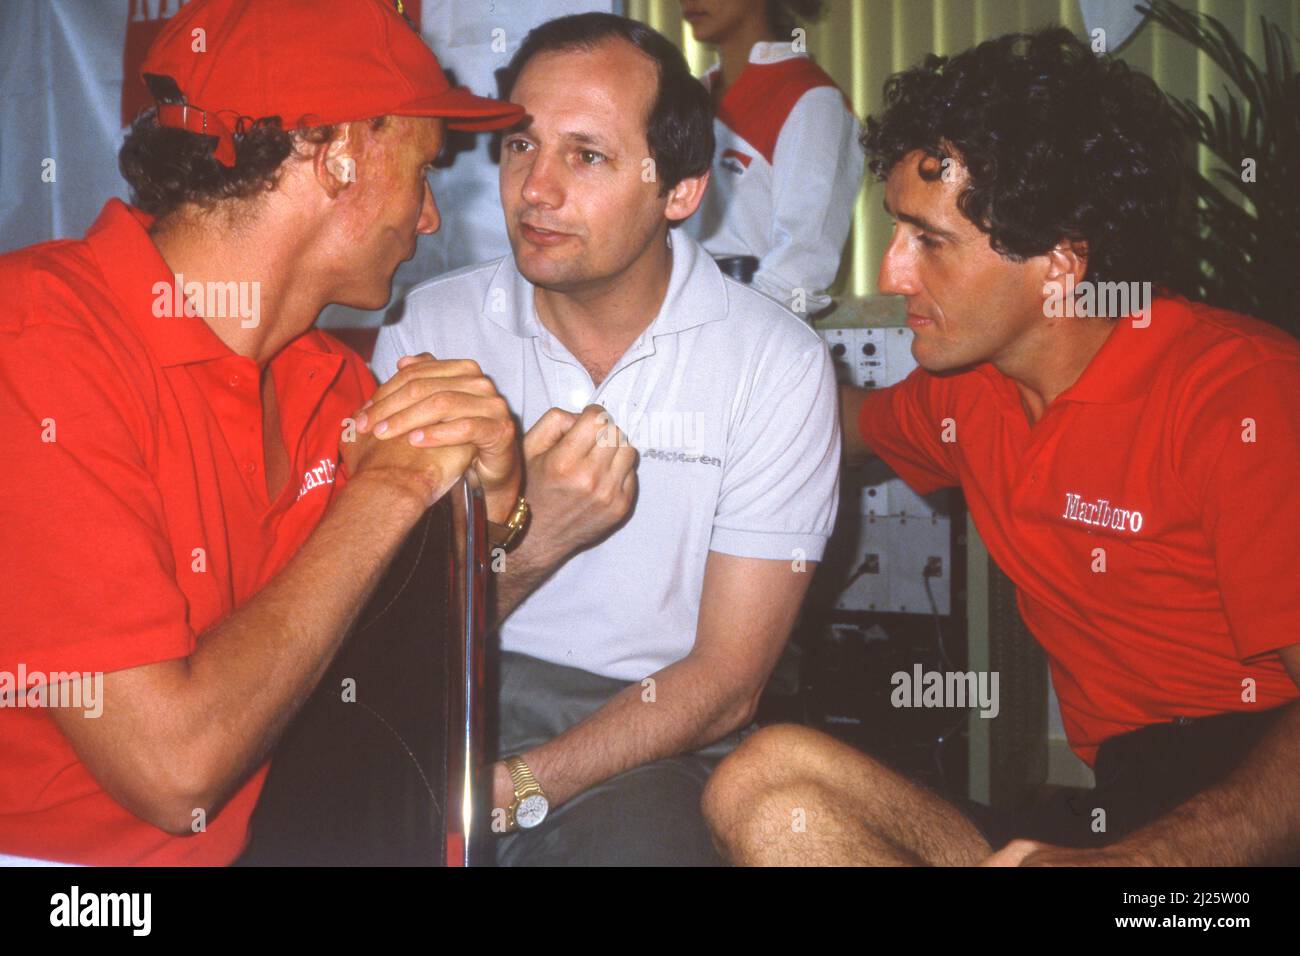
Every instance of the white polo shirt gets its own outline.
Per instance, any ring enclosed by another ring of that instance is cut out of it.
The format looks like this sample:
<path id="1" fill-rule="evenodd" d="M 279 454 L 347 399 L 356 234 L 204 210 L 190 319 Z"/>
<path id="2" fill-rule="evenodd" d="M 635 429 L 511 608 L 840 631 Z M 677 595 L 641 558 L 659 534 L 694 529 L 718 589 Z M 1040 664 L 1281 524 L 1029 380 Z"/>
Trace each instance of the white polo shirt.
<path id="1" fill-rule="evenodd" d="M 795 288 L 804 289 L 804 316 L 813 314 L 832 302 L 823 291 L 833 283 L 850 229 L 854 204 L 862 179 L 865 157 L 858 141 L 861 128 L 837 86 L 806 54 L 795 53 L 790 43 L 755 43 L 747 64 L 720 102 L 714 122 L 716 149 L 711 181 L 699 210 L 685 226 L 714 257 L 751 255 L 760 259 L 753 286 L 791 306 Z M 707 86 L 716 80 L 716 70 L 703 77 Z"/>
<path id="2" fill-rule="evenodd" d="M 600 544 L 575 554 L 513 612 L 501 628 L 501 648 L 621 680 L 636 681 L 686 656 L 694 642 L 707 552 L 786 561 L 819 561 L 833 526 L 838 498 L 840 443 L 835 379 L 827 349 L 818 335 L 773 300 L 725 277 L 698 244 L 678 231 L 671 236 L 672 273 L 662 310 L 597 387 L 578 359 L 537 319 L 533 286 L 518 272 L 512 256 L 447 274 L 415 288 L 407 297 L 403 321 L 380 330 L 372 365 L 381 382 L 391 376 L 401 355 L 429 352 L 438 357 L 476 359 L 527 430 L 552 406 L 578 413 L 591 402 L 603 405 L 639 452 L 638 493 L 630 519 Z"/>

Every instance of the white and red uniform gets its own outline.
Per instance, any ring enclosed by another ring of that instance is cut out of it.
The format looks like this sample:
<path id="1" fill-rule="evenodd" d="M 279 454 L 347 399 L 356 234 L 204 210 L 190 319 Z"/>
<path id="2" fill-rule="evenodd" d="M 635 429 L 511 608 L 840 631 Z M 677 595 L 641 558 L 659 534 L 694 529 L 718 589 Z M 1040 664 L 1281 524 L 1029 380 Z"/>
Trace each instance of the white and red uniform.
<path id="1" fill-rule="evenodd" d="M 832 302 L 823 292 L 834 280 L 851 223 L 853 206 L 863 173 L 864 155 L 858 143 L 860 126 L 835 82 L 805 54 L 794 52 L 790 43 L 758 43 L 753 47 L 746 68 L 727 91 L 717 109 L 714 127 L 717 142 L 712 181 L 699 210 L 686 226 L 712 256 L 756 256 L 760 263 L 752 281 L 755 287 L 789 306 L 798 305 L 795 289 L 803 289 L 804 314 L 813 314 Z M 716 67 L 702 79 L 709 86 L 718 78 Z"/>

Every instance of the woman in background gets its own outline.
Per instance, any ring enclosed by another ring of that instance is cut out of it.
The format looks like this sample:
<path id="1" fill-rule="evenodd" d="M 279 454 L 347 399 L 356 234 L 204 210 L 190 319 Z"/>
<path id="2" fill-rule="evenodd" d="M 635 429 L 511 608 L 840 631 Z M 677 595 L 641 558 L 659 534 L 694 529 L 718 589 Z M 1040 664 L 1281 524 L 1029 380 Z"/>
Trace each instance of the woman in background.
<path id="1" fill-rule="evenodd" d="M 717 148 L 711 185 L 700 208 L 686 227 L 732 275 L 748 270 L 729 260 L 747 256 L 758 259 L 751 284 L 806 317 L 813 317 L 832 303 L 825 291 L 837 273 L 863 171 L 864 156 L 858 144 L 859 126 L 836 83 L 804 53 L 804 43 L 795 43 L 796 16 L 811 19 L 821 14 L 824 0 L 681 0 L 684 19 L 690 24 L 696 40 L 717 49 L 720 63 L 703 77 L 714 101 Z"/>

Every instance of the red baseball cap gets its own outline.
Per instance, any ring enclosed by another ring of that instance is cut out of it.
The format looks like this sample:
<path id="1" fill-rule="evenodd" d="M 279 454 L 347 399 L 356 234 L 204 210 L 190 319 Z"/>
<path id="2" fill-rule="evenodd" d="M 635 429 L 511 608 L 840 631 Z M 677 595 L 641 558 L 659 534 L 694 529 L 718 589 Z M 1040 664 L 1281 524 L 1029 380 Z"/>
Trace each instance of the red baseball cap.
<path id="1" fill-rule="evenodd" d="M 186 101 L 185 105 L 159 105 L 159 125 L 189 129 L 218 139 L 214 154 L 225 166 L 235 165 L 234 132 L 252 120 L 278 115 L 285 130 L 393 115 L 446 117 L 452 129 L 477 131 L 507 127 L 519 121 L 525 112 L 521 106 L 475 95 L 450 85 L 437 59 L 401 12 L 399 0 L 192 0 L 167 22 L 142 63 L 141 76 L 152 74 L 173 78 Z"/>

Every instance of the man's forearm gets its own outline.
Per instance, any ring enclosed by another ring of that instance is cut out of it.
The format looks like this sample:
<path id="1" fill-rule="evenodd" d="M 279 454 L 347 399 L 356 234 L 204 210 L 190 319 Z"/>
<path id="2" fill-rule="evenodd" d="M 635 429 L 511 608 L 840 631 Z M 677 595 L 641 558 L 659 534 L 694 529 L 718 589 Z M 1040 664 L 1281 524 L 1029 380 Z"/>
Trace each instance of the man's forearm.
<path id="1" fill-rule="evenodd" d="M 562 562 L 548 551 L 544 543 L 536 538 L 530 540 L 526 532 L 524 538 L 515 550 L 507 554 L 492 554 L 489 566 L 493 568 L 490 586 L 491 603 L 489 629 L 499 626 L 527 596 L 539 587 Z"/>
<path id="2" fill-rule="evenodd" d="M 634 767 L 705 746 L 730 733 L 752 718 L 752 697 L 747 688 L 719 679 L 726 669 L 701 657 L 687 656 L 644 681 L 625 688 L 583 721 L 523 756 L 554 807 L 602 781 Z"/>
<path id="3" fill-rule="evenodd" d="M 339 497 L 295 556 L 263 589 L 230 615 L 198 636 L 194 652 L 188 657 L 117 671 L 104 676 L 103 695 L 113 703 L 98 719 L 86 719 L 74 710 L 52 710 L 55 720 L 104 788 L 130 811 L 170 832 L 187 832 L 195 809 L 212 815 L 267 754 L 280 733 L 319 680 L 361 608 L 423 509 L 420 494 L 371 478 L 355 478 L 341 490 Z"/>
<path id="4" fill-rule="evenodd" d="M 287 724 L 314 688 L 409 531 L 422 512 L 417 500 L 380 482 L 369 483 L 363 478 L 349 484 L 295 557 L 251 601 L 203 636 L 189 662 L 190 681 L 182 712 L 193 716 L 221 714 L 219 721 L 195 719 L 194 742 L 220 770 L 213 782 L 213 800 L 225 798 L 265 757 Z"/>
<path id="5" fill-rule="evenodd" d="M 185 659 L 107 675 L 104 693 L 125 702 L 111 726 L 102 717 L 95 727 L 65 728 L 65 732 L 103 734 L 93 747 L 92 769 L 106 788 L 135 812 L 168 830 L 187 823 L 193 810 L 202 808 L 210 817 L 265 758 L 282 731 L 321 678 L 358 613 L 422 511 L 417 497 L 378 481 L 358 477 L 349 483 L 295 556 L 262 590 L 220 623 L 199 634 L 195 651 Z"/>
<path id="6" fill-rule="evenodd" d="M 1300 701 L 1286 706 L 1266 735 L 1227 778 L 1192 798 L 1169 813 L 1118 842 L 1114 849 L 1131 851 L 1153 865 L 1257 865 L 1273 863 L 1300 853 Z"/>

